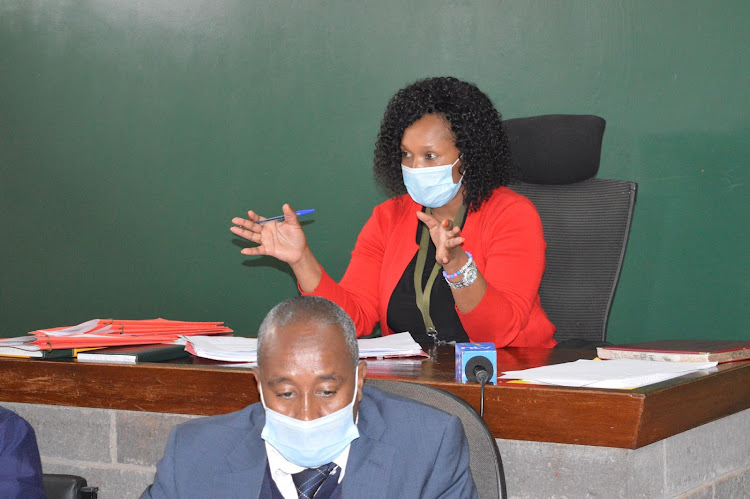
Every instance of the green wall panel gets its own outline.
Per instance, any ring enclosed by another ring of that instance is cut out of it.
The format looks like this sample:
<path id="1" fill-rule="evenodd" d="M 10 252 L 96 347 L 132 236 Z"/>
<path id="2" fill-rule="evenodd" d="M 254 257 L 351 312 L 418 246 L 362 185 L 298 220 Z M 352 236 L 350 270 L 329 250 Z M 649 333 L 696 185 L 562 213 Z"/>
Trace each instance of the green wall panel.
<path id="1" fill-rule="evenodd" d="M 750 338 L 749 328 L 748 195 L 750 43 L 746 28 L 750 3 L 743 1 L 459 1 L 431 0 L 360 2 L 330 1 L 0 0 L 0 336 L 14 336 L 32 329 L 77 323 L 95 317 L 223 320 L 240 334 L 253 334 L 267 309 L 297 291 L 287 268 L 265 258 L 243 258 L 229 229 L 231 218 L 252 208 L 269 215 L 279 214 L 282 202 L 318 211 L 305 225 L 310 243 L 331 276 L 341 277 L 359 229 L 375 204 L 384 199 L 372 182 L 370 163 L 380 117 L 388 98 L 406 83 L 428 75 L 450 74 L 478 83 L 507 118 L 550 113 L 593 113 L 608 119 L 600 177 L 637 180 L 640 188 L 628 252 L 609 325 L 611 342 L 677 337 Z"/>

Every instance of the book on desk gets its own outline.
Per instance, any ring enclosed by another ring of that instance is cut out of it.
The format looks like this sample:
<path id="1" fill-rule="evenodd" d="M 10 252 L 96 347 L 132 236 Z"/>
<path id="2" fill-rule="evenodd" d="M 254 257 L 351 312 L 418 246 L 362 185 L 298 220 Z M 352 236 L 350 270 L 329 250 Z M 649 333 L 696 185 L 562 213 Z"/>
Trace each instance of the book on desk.
<path id="1" fill-rule="evenodd" d="M 0 346 L 0 356 L 5 357 L 9 357 L 35 359 L 47 360 L 76 358 L 79 353 L 101 349 L 99 347 L 81 348 L 71 348 L 52 350 L 42 350 L 37 348 L 33 348 L 21 346 L 10 346 L 8 347 Z"/>
<path id="2" fill-rule="evenodd" d="M 112 363 L 123 364 L 134 364 L 140 362 L 160 362 L 187 357 L 190 355 L 185 349 L 185 345 L 173 344 L 151 344 L 149 345 L 143 345 L 103 348 L 95 351 L 79 353 L 77 357 L 78 362 Z"/>
<path id="3" fill-rule="evenodd" d="M 718 340 L 698 340 L 670 339 L 601 347 L 597 347 L 597 354 L 600 359 L 629 359 L 678 362 L 705 362 L 709 361 L 721 363 L 741 360 L 750 359 L 750 341 Z"/>

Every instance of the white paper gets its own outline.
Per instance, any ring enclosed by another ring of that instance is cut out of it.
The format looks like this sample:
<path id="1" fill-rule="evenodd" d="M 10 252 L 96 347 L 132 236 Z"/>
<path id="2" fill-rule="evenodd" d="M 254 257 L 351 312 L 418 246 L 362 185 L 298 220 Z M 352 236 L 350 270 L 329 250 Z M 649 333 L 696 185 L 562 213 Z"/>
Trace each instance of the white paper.
<path id="1" fill-rule="evenodd" d="M 216 360 L 230 362 L 257 362 L 257 339 L 244 337 L 214 336 L 204 336 L 198 335 L 187 337 L 187 342 L 191 344 L 196 356 Z M 358 340 L 361 358 L 425 355 L 419 344 L 415 342 L 409 333 L 400 333 L 383 337 Z"/>
<path id="2" fill-rule="evenodd" d="M 5 344 L 0 342 L 0 351 L 8 350 L 9 353 L 13 350 L 17 350 L 25 352 L 33 351 L 37 351 L 41 350 L 41 347 L 37 345 L 22 344 L 12 343 Z"/>
<path id="3" fill-rule="evenodd" d="M 257 362 L 257 338 L 225 336 L 205 336 L 197 335 L 188 337 L 187 341 L 191 344 L 196 356 L 215 360 L 231 362 Z"/>
<path id="4" fill-rule="evenodd" d="M 0 346 L 0 356 L 9 356 L 32 357 L 42 357 L 43 353 L 41 352 L 39 347 L 35 345 L 27 345 L 23 346 L 9 346 L 11 347 Z"/>
<path id="5" fill-rule="evenodd" d="M 99 319 L 93 319 L 80 324 L 55 331 L 41 330 L 38 332 L 45 333 L 50 336 L 62 336 L 83 334 L 95 328 L 99 324 Z M 97 332 L 105 332 L 110 330 L 112 326 L 108 326 Z"/>
<path id="6" fill-rule="evenodd" d="M 230 363 L 221 365 L 220 367 L 241 368 L 250 368 L 257 367 L 257 362 L 249 362 L 245 363 Z"/>
<path id="7" fill-rule="evenodd" d="M 517 371 L 507 371 L 497 379 L 520 379 L 534 383 L 581 387 L 610 388 L 633 388 L 660 382 L 693 372 L 717 366 L 717 362 L 686 362 L 674 363 L 654 361 L 624 359 L 606 360 L 605 361 L 581 359 L 577 361 Z"/>
<path id="8" fill-rule="evenodd" d="M 407 356 L 426 355 L 419 344 L 414 340 L 408 332 L 404 332 L 375 338 L 361 339 L 358 340 L 359 348 L 360 352 L 358 357 L 363 358 L 399 356 Z"/>
<path id="9" fill-rule="evenodd" d="M 33 336 L 21 336 L 23 337 L 6 338 L 0 339 L 0 347 L 9 347 L 22 346 L 27 347 L 36 345 L 27 345 L 27 344 L 35 341 L 37 337 Z"/>

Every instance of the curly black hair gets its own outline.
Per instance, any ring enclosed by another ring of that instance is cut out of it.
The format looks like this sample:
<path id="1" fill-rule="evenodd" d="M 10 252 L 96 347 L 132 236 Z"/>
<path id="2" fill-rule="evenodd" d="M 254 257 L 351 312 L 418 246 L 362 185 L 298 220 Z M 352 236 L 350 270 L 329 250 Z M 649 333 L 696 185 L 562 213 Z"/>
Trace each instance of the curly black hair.
<path id="1" fill-rule="evenodd" d="M 500 114 L 493 105 L 490 99 L 473 84 L 450 77 L 433 77 L 417 81 L 400 90 L 390 99 L 382 120 L 375 147 L 373 171 L 377 184 L 395 196 L 408 193 L 403 181 L 401 166 L 401 141 L 405 129 L 427 114 L 440 114 L 450 123 L 456 146 L 462 154 L 464 197 L 464 203 L 469 211 L 476 211 L 498 186 L 509 184 L 514 176 L 508 143 Z"/>

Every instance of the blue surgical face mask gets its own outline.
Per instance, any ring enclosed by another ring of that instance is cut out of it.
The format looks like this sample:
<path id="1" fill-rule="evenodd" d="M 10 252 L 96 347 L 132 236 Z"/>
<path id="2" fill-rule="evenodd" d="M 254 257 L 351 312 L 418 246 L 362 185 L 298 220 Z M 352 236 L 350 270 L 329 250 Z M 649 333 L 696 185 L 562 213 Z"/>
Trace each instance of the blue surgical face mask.
<path id="1" fill-rule="evenodd" d="M 453 164 L 448 165 L 418 168 L 411 168 L 401 164 L 404 183 L 409 194 L 414 201 L 421 205 L 432 208 L 443 206 L 453 199 L 461 187 L 463 174 L 457 183 L 453 182 L 452 169 L 460 159 L 460 156 Z"/>
<path id="2" fill-rule="evenodd" d="M 330 462 L 338 456 L 351 442 L 359 437 L 358 429 L 354 422 L 353 409 L 357 396 L 358 369 L 355 369 L 355 377 L 354 394 L 351 402 L 343 408 L 325 416 L 309 421 L 304 421 L 286 416 L 267 407 L 263 398 L 263 393 L 260 389 L 261 401 L 265 409 L 266 422 L 260 437 L 277 450 L 284 458 L 295 464 L 306 468 L 317 467 Z"/>

